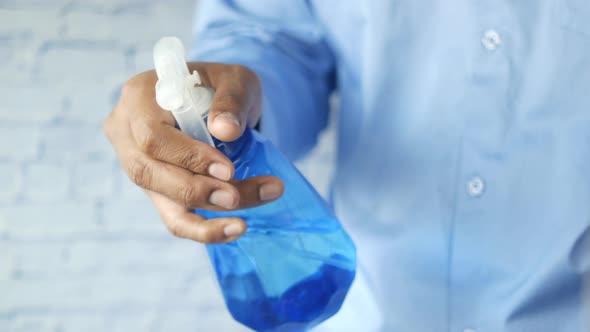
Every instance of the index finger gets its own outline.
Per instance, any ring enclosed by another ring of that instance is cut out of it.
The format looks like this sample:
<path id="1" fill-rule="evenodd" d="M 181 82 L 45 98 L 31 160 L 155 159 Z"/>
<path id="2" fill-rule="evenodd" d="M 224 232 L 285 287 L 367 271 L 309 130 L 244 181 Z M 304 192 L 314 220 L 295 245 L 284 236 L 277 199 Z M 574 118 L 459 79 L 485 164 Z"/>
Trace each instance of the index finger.
<path id="1" fill-rule="evenodd" d="M 196 174 L 207 174 L 224 181 L 228 181 L 233 177 L 234 169 L 232 162 L 220 151 L 206 143 L 198 141 L 177 129 L 169 125 L 161 123 L 145 123 L 145 121 L 137 121 L 131 124 L 132 128 L 133 136 L 137 144 L 144 153 L 155 159 L 179 166 Z"/>

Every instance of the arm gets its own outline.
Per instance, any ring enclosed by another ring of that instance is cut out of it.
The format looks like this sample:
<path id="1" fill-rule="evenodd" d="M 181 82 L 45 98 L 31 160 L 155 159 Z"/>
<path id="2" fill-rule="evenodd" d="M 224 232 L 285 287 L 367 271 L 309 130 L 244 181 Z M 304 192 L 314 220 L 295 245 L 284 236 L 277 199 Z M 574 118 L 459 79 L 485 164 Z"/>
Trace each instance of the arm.
<path id="1" fill-rule="evenodd" d="M 258 120 L 264 103 L 268 112 L 263 121 L 263 130 L 292 158 L 298 157 L 314 144 L 318 133 L 326 125 L 328 106 L 328 95 L 332 87 L 330 79 L 331 57 L 305 6 L 292 12 L 286 20 L 277 19 L 287 8 L 266 8 L 262 13 L 271 14 L 275 19 L 258 16 L 220 1 L 216 2 L 205 0 L 202 10 L 204 18 L 200 24 L 200 49 L 194 54 L 202 60 L 233 62 L 233 65 L 201 62 L 189 63 L 190 70 L 199 70 L 204 85 L 214 88 L 216 92 L 208 117 L 208 130 L 220 140 L 231 141 L 239 138 L 246 125 L 253 126 Z M 207 221 L 193 212 L 195 208 L 228 210 L 251 207 L 270 202 L 281 196 L 284 188 L 280 179 L 270 176 L 261 176 L 239 181 L 232 180 L 234 171 L 232 163 L 221 152 L 178 131 L 170 113 L 161 109 L 155 102 L 156 75 L 153 70 L 134 76 L 124 86 L 119 102 L 104 123 L 105 133 L 112 143 L 123 167 L 132 181 L 145 190 L 154 203 L 170 232 L 179 237 L 210 243 L 233 241 L 245 232 L 247 224 L 240 218 L 219 218 Z M 259 76 L 241 63 L 257 71 L 264 81 L 264 99 Z M 251 0 L 249 6 L 260 6 L 262 2 Z M 281 6 L 282 0 L 263 5 Z"/>
<path id="2" fill-rule="evenodd" d="M 268 137 L 292 160 L 301 157 L 315 145 L 319 133 L 327 124 L 329 109 L 329 96 L 334 87 L 333 67 L 334 61 L 331 51 L 323 39 L 323 34 L 319 25 L 314 19 L 312 11 L 306 1 L 289 1 L 285 0 L 268 2 L 257 0 L 220 1 L 204 0 L 198 10 L 195 47 L 192 58 L 201 61 L 206 61 L 241 64 L 255 71 L 262 81 L 263 93 L 263 108 L 261 130 Z"/>

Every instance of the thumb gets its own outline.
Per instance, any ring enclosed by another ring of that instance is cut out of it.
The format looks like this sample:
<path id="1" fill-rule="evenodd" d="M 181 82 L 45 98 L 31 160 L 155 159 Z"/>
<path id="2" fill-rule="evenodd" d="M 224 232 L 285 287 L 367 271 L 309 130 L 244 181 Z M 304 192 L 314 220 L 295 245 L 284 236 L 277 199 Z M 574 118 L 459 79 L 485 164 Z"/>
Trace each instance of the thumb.
<path id="1" fill-rule="evenodd" d="M 260 81 L 257 75 L 249 69 L 240 65 L 209 64 L 198 69 L 205 69 L 207 78 L 204 83 L 214 88 L 216 92 L 211 107 L 208 118 L 208 128 L 212 135 L 218 139 L 224 141 L 232 141 L 238 139 L 242 134 L 247 125 L 254 126 L 260 116 L 262 108 L 262 91 Z"/>

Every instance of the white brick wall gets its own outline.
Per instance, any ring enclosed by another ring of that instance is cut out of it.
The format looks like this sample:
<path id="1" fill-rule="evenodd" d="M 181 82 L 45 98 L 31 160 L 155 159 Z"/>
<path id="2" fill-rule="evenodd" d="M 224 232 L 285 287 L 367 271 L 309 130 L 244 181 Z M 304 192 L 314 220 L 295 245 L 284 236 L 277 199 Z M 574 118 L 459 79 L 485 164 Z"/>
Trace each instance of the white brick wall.
<path id="1" fill-rule="evenodd" d="M 151 47 L 161 35 L 177 35 L 189 45 L 194 0 L 0 0 L 0 331 L 68 332 L 73 331 L 243 331 L 227 314 L 210 270 L 203 246 L 171 237 L 160 223 L 156 212 L 142 192 L 131 185 L 119 167 L 112 150 L 101 131 L 101 122 L 116 100 L 121 86 L 128 77 L 151 67 Z M 329 169 L 301 163 L 304 172 L 314 175 L 320 188 L 325 191 Z M 323 144 L 318 157 L 324 165 L 330 161 L 329 145 Z"/>

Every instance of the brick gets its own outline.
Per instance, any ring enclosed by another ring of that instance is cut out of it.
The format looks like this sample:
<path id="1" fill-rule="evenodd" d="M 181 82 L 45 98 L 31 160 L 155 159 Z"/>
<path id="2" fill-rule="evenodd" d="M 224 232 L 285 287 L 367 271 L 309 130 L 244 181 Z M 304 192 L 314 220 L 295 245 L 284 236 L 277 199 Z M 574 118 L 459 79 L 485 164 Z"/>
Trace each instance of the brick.
<path id="1" fill-rule="evenodd" d="M 0 140 L 0 160 L 21 161 L 37 158 L 41 132 L 39 127 L 31 126 L 24 126 L 16 124 L 11 126 L 4 122 L 0 128 L 1 135 L 10 139 Z"/>
<path id="2" fill-rule="evenodd" d="M 186 33 L 182 33 L 179 37 L 188 37 L 192 27 L 192 22 L 189 20 L 185 20 L 173 18 L 175 15 L 163 6 L 155 6 L 152 15 L 147 16 L 133 15 L 119 15 L 114 18 L 112 27 L 114 31 L 120 34 L 120 38 L 131 45 L 142 46 L 148 48 L 153 48 L 153 46 L 159 38 L 173 34 L 178 34 L 178 31 L 186 30 Z M 145 19 L 155 24 L 145 25 Z M 158 13 L 157 10 L 161 10 L 165 13 Z M 181 26 L 181 29 L 176 28 Z"/>
<path id="3" fill-rule="evenodd" d="M 57 32 L 60 22 L 58 15 L 59 7 L 51 6 L 33 8 L 26 6 L 22 6 L 26 8 L 18 8 L 18 6 L 7 6 L 6 1 L 3 1 L 3 4 L 0 4 L 0 18 L 3 22 L 3 26 L 2 30 L 4 33 L 18 31 L 28 31 L 41 36 L 48 34 L 55 35 Z M 44 1 L 47 5 L 48 1 L 38 0 L 40 6 Z M 28 0 L 23 1 L 19 1 L 21 5 L 24 5 Z"/>
<path id="4" fill-rule="evenodd" d="M 18 164 L 10 163 L 0 162 L 0 203 L 9 203 L 15 201 L 22 190 L 22 174 L 20 168 Z"/>
<path id="5" fill-rule="evenodd" d="M 153 58 L 152 48 L 146 46 L 135 48 L 135 52 L 133 55 L 133 62 L 134 68 L 137 72 L 141 72 L 154 69 L 154 65 Z M 185 44 L 186 48 L 188 44 Z M 157 38 L 154 40 L 157 41 Z"/>
<path id="6" fill-rule="evenodd" d="M 66 35 L 71 38 L 116 39 L 125 45 L 144 46 L 150 49 L 158 38 L 168 35 L 176 35 L 188 42 L 191 36 L 192 26 L 192 11 L 195 4 L 193 0 L 178 1 L 173 5 L 165 1 L 140 1 L 121 3 L 108 8 L 97 6 L 90 10 L 91 4 L 85 3 L 86 9 L 81 11 L 82 7 L 78 7 L 79 10 L 68 10 L 64 19 L 66 27 L 74 25 L 75 29 L 67 29 Z M 95 22 L 104 21 L 108 15 L 109 25 L 104 24 L 97 29 L 91 24 L 85 22 Z M 186 11 L 185 15 L 178 15 L 178 8 L 182 8 Z M 150 22 L 147 26 L 144 22 Z"/>
<path id="7" fill-rule="evenodd" d="M 33 125 L 41 123 L 46 123 L 57 118 L 62 108 L 62 104 L 63 100 L 62 95 L 56 88 L 36 83 L 12 86 L 4 86 L 0 85 L 0 94 L 2 97 L 3 109 L 0 113 L 0 121 L 21 122 L 27 125 Z"/>
<path id="8" fill-rule="evenodd" d="M 39 50 L 38 59 L 33 74 L 35 79 L 46 84 L 51 83 L 60 86 L 74 86 L 82 84 L 92 84 L 94 80 L 100 82 L 113 77 L 120 79 L 131 76 L 123 52 L 119 49 L 120 45 L 116 40 L 97 41 L 93 40 L 57 40 L 47 40 Z"/>
<path id="9" fill-rule="evenodd" d="M 110 331 L 107 327 L 109 318 L 108 315 L 103 314 L 99 313 L 78 313 L 67 315 L 62 315 L 59 318 L 59 327 L 58 331 L 63 332 L 92 331 Z"/>
<path id="10" fill-rule="evenodd" d="M 186 294 L 187 290 L 199 285 L 199 280 L 206 278 L 206 274 L 210 272 L 209 261 L 202 244 L 169 237 L 148 239 L 144 238 L 108 240 L 92 239 L 85 240 L 73 238 L 69 241 L 40 240 L 28 241 L 6 240 L 2 242 L 0 257 L 3 263 L 0 267 L 0 281 L 13 280 L 36 281 L 83 280 L 101 275 L 123 275 L 140 278 L 145 274 L 155 273 L 167 275 L 168 282 L 166 288 L 173 294 L 179 295 Z M 183 280 L 192 275 L 190 286 L 184 286 Z M 196 293 L 190 295 L 196 299 L 200 298 Z M 200 290 L 211 288 L 205 284 Z M 211 281 L 206 281 L 214 286 Z"/>
<path id="11" fill-rule="evenodd" d="M 228 313 L 218 310 L 208 312 L 202 312 L 201 317 L 195 317 L 195 313 L 190 311 L 174 312 L 166 312 L 159 314 L 156 326 L 154 330 L 159 332 L 174 331 L 228 331 L 245 332 L 252 331 L 234 321 L 232 317 Z"/>
<path id="12" fill-rule="evenodd" d="M 122 199 L 129 201 L 141 201 L 146 202 L 147 196 L 143 189 L 132 182 L 126 174 L 121 165 L 119 164 L 115 169 L 115 179 L 118 196 Z"/>
<path id="13" fill-rule="evenodd" d="M 201 329 L 200 322 L 196 322 L 193 314 L 192 316 L 190 311 L 183 311 L 181 312 L 166 312 L 159 315 L 156 321 L 155 326 L 155 331 L 183 331 L 196 330 L 196 326 L 199 330 L 205 331 L 207 330 Z M 224 330 L 223 328 L 218 331 Z"/>
<path id="14" fill-rule="evenodd" d="M 30 280 L 11 280 L 2 284 L 6 287 L 3 292 L 3 301 L 0 302 L 0 312 L 16 312 L 28 310 L 38 310 L 52 307 L 54 301 L 60 297 L 71 295 L 67 293 L 68 287 L 64 282 L 58 283 L 46 281 Z M 30 329 L 33 331 L 38 329 Z"/>
<path id="15" fill-rule="evenodd" d="M 107 274 L 140 275 L 157 271 L 174 275 L 185 277 L 199 271 L 208 271 L 209 260 L 204 251 L 204 245 L 193 242 L 169 237 L 162 237 L 142 238 L 132 238 L 103 241 L 92 240 L 84 241 L 76 241 L 69 246 L 66 270 L 74 274 L 80 274 L 94 271 L 93 273 L 101 272 Z"/>
<path id="16" fill-rule="evenodd" d="M 63 162 L 104 161 L 114 160 L 115 154 L 111 145 L 102 130 L 102 125 L 75 124 L 65 123 L 61 122 L 46 128 L 43 133 L 42 147 L 41 152 L 43 159 L 48 161 Z"/>
<path id="17" fill-rule="evenodd" d="M 64 119 L 71 122 L 86 123 L 93 125 L 101 125 L 113 108 L 118 100 L 119 91 L 126 77 L 120 77 L 97 84 L 83 84 L 72 88 L 65 99 L 68 104 L 62 110 L 62 115 Z"/>
<path id="18" fill-rule="evenodd" d="M 2 331 L 17 332 L 44 331 L 59 331 L 59 320 L 55 317 L 48 315 L 17 315 L 17 316 L 6 322 L 6 328 L 1 329 Z M 0 327 L 2 327 L 2 324 L 0 320 Z"/>
<path id="19" fill-rule="evenodd" d="M 10 78 L 10 80 L 2 80 L 0 86 L 12 86 L 16 83 L 24 84 L 30 82 L 30 72 L 35 60 L 35 51 L 37 42 L 32 31 L 6 31 L 0 29 L 0 76 Z"/>
<path id="20" fill-rule="evenodd" d="M 3 0 L 0 4 L 0 8 L 27 10 L 31 10 L 53 8 L 59 8 L 69 0 Z"/>
<path id="21" fill-rule="evenodd" d="M 152 309 L 150 310 L 146 310 L 136 313 L 130 313 L 128 312 L 122 315 L 112 315 L 108 316 L 108 327 L 103 331 L 116 332 L 143 331 L 152 331 L 152 327 L 154 323 L 155 317 L 159 309 Z"/>
<path id="22" fill-rule="evenodd" d="M 102 229 L 99 226 L 96 222 L 96 208 L 93 204 L 87 203 L 75 203 L 61 201 L 51 203 L 17 204 L 9 206 L 0 206 L 0 234 L 14 239 L 49 239 L 60 240 L 74 238 L 83 235 L 94 234 Z"/>
<path id="23" fill-rule="evenodd" d="M 121 274 L 125 271 L 124 267 L 128 264 L 128 259 L 131 255 L 128 246 L 123 245 L 118 241 L 105 241 L 88 240 L 84 241 L 76 241 L 70 244 L 68 250 L 68 254 L 67 265 L 63 268 L 74 276 L 80 278 L 88 273 L 96 274 L 105 273 L 112 273 Z M 133 258 L 142 263 L 144 256 L 139 255 Z"/>
<path id="24" fill-rule="evenodd" d="M 176 35 L 190 45 L 194 0 L 6 0 L 0 3 L 0 77 L 10 78 L 0 82 L 2 105 L 0 112 L 0 135 L 5 142 L 18 144 L 0 144 L 0 189 L 7 193 L 0 201 L 0 331 L 166 331 L 175 326 L 201 331 L 238 330 L 225 309 L 218 289 L 210 273 L 209 264 L 202 245 L 172 237 L 162 224 L 155 209 L 145 194 L 128 180 L 120 168 L 115 167 L 114 175 L 109 172 L 115 161 L 114 151 L 102 133 L 101 123 L 118 98 L 120 87 L 130 76 L 153 67 L 151 51 L 155 40 L 164 35 Z"/>
<path id="25" fill-rule="evenodd" d="M 2 8 L 0 3 L 0 20 L 4 24 L 0 32 L 0 77 L 11 78 L 0 81 L 0 85 L 13 86 L 17 83 L 21 85 L 25 85 L 33 83 L 31 74 L 37 59 L 37 51 L 45 39 L 55 37 L 58 29 L 58 22 L 55 8 L 47 9 L 10 9 Z"/>
<path id="26" fill-rule="evenodd" d="M 0 330 L 3 331 L 14 331 L 13 323 L 14 319 L 13 317 L 4 317 L 0 315 Z"/>
<path id="27" fill-rule="evenodd" d="M 145 25 L 145 21 L 153 19 L 153 17 L 146 17 L 145 13 L 120 13 L 116 14 L 93 11 L 88 11 L 84 12 L 71 12 L 64 18 L 65 30 L 64 36 L 68 38 L 76 38 L 100 40 L 107 40 L 118 39 L 122 44 L 132 45 L 141 42 L 149 41 L 159 37 L 161 33 L 158 29 L 160 26 L 152 28 Z M 149 5 L 144 5 L 142 10 L 149 12 Z M 108 19 L 109 24 L 104 24 L 105 19 Z"/>
<path id="28" fill-rule="evenodd" d="M 79 34 L 86 36 L 96 36 L 97 32 L 85 30 L 86 24 L 80 19 L 87 18 L 92 22 L 106 26 L 105 21 L 110 23 L 112 27 L 103 27 L 104 30 L 97 33 L 106 33 L 102 36 L 115 36 L 122 40 L 132 41 L 136 39 L 141 40 L 147 36 L 155 37 L 163 35 L 170 31 L 176 34 L 181 33 L 189 35 L 192 25 L 192 10 L 194 6 L 194 1 L 190 0 L 177 1 L 172 8 L 166 1 L 156 1 L 136 0 L 123 2 L 119 1 L 81 1 L 64 9 L 65 22 L 82 29 Z M 188 15 L 178 15 L 178 8 L 183 8 Z M 152 22 L 148 27 L 145 23 L 146 21 Z M 146 29 L 144 34 L 140 33 L 142 28 Z"/>
<path id="29" fill-rule="evenodd" d="M 24 196 L 28 201 L 37 202 L 53 202 L 63 200 L 69 195 L 70 183 L 70 171 L 68 165 L 63 163 L 42 163 L 38 162 L 29 164 L 25 167 L 24 174 L 25 174 L 24 187 Z"/>
<path id="30" fill-rule="evenodd" d="M 158 214 L 155 208 L 145 193 L 143 200 L 114 200 L 105 202 L 103 209 L 103 225 L 105 232 L 117 234 L 122 233 L 156 234 L 157 235 L 169 233 L 162 223 Z"/>
<path id="31" fill-rule="evenodd" d="M 105 13 L 101 13 L 100 9 L 94 7 L 94 10 L 76 11 L 74 7 L 70 6 L 63 18 L 64 28 L 62 32 L 64 37 L 71 39 L 80 39 L 107 40 L 117 38 L 110 24 L 105 24 L 105 21 L 112 22 L 112 16 Z"/>
<path id="32" fill-rule="evenodd" d="M 91 162 L 85 162 L 75 163 L 73 167 L 72 178 L 72 188 L 74 199 L 87 199 L 92 200 L 110 198 L 113 194 L 113 178 L 114 162 L 89 161 Z"/>
<path id="33" fill-rule="evenodd" d="M 67 4 L 69 5 L 63 7 L 63 14 L 80 13 L 96 13 L 108 15 L 108 14 L 112 15 L 126 13 L 146 13 L 146 9 L 150 7 L 154 0 L 134 0 L 130 1 L 110 0 L 103 1 L 99 0 L 74 0 Z"/>
<path id="34" fill-rule="evenodd" d="M 0 303 L 0 312 L 10 311 L 15 312 L 46 308 L 53 310 L 103 310 L 115 307 L 135 307 L 139 309 L 158 305 L 163 297 L 167 297 L 166 286 L 175 280 L 166 280 L 167 275 L 162 275 L 156 271 L 138 277 L 137 275 L 110 275 L 100 274 L 86 278 L 67 279 L 63 278 L 56 280 L 13 280 L 5 282 L 6 288 L 3 294 L 3 299 Z"/>
<path id="35" fill-rule="evenodd" d="M 83 280 L 102 274 L 122 274 L 140 276 L 145 273 L 168 271 L 175 274 L 189 273 L 207 264 L 206 257 L 200 257 L 190 253 L 174 250 L 176 254 L 184 259 L 169 259 L 171 249 L 164 247 L 171 242 L 154 241 L 162 242 L 157 246 L 153 246 L 153 241 L 139 240 L 118 240 L 80 239 L 72 238 L 71 241 L 47 240 L 4 240 L 4 251 L 0 254 L 3 264 L 0 268 L 0 280 L 43 280 L 47 281 L 64 279 L 71 280 Z"/>
<path id="36" fill-rule="evenodd" d="M 155 310 L 147 310 L 139 312 L 131 312 L 125 310 L 115 313 L 108 311 L 77 311 L 62 313 L 25 313 L 6 321 L 4 326 L 0 318 L 0 331 L 24 331 L 29 332 L 33 331 L 48 332 L 69 332 L 92 331 L 126 332 L 133 331 L 151 331 L 151 327 Z"/>
<path id="37" fill-rule="evenodd" d="M 75 274 L 79 274 L 79 270 L 73 271 L 67 269 L 67 252 L 68 244 L 57 241 L 15 241 L 5 240 L 3 252 L 0 254 L 3 262 L 8 261 L 5 272 L 0 276 L 0 280 L 37 280 L 56 279 L 64 277 L 68 277 Z"/>
<path id="38" fill-rule="evenodd" d="M 0 293 L 2 289 L 2 283 L 7 280 L 12 279 L 17 268 L 17 264 L 18 257 L 16 257 L 13 247 L 9 246 L 8 242 L 0 239 L 0 260 L 3 264 L 0 264 Z"/>

